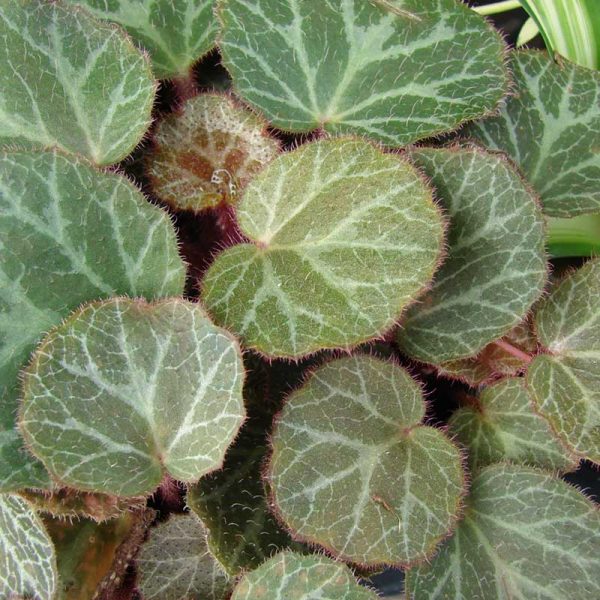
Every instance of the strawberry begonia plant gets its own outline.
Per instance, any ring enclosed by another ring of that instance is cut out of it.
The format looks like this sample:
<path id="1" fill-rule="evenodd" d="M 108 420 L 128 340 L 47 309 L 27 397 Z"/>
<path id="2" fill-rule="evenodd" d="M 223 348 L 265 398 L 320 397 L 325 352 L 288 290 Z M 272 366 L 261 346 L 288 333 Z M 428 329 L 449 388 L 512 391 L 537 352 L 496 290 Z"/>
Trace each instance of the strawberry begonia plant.
<path id="1" fill-rule="evenodd" d="M 593 500 L 560 477 L 583 464 L 600 465 L 600 258 L 587 257 L 569 265 L 549 262 L 547 220 L 600 213 L 600 73 L 539 50 L 511 50 L 489 22 L 458 0 L 3 0 L 0 14 L 0 598 L 85 599 L 376 599 L 373 576 L 388 566 L 406 570 L 406 598 L 473 600 L 600 598 L 600 514 Z"/>

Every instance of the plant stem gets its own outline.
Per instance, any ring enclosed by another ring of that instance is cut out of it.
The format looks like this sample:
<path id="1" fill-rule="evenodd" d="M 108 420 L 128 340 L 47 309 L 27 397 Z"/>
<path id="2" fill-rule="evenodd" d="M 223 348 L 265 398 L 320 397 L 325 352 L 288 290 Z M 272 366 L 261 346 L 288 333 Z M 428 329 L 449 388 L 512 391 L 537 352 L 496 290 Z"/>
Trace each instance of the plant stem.
<path id="1" fill-rule="evenodd" d="M 531 362 L 532 358 L 530 355 L 509 343 L 504 340 L 497 340 L 495 343 L 498 347 L 515 357 L 527 364 Z"/>
<path id="2" fill-rule="evenodd" d="M 557 218 L 551 217 L 547 218 L 547 245 L 550 255 L 554 258 L 579 256 L 583 257 L 600 255 L 600 213 L 588 215 L 582 215 L 572 218 Z"/>
<path id="3" fill-rule="evenodd" d="M 191 71 L 186 75 L 174 78 L 172 82 L 179 100 L 182 102 L 196 95 L 197 89 L 194 79 L 193 72 Z"/>
<path id="4" fill-rule="evenodd" d="M 503 0 L 499 2 L 484 6 L 475 7 L 472 9 L 482 15 L 492 15 L 501 13 L 516 9 L 521 8 L 521 4 L 519 0 Z"/>

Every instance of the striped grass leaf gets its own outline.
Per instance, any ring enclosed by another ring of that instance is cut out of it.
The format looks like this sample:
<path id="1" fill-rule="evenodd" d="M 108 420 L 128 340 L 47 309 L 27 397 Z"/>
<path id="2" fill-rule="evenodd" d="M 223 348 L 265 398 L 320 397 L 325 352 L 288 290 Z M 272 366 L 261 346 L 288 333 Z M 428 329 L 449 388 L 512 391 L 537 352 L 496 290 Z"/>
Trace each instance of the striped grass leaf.
<path id="1" fill-rule="evenodd" d="M 470 466 L 474 469 L 498 462 L 507 461 L 563 471 L 573 469 L 578 464 L 556 439 L 547 421 L 535 412 L 532 400 L 526 388 L 524 380 L 520 378 L 508 378 L 483 389 L 477 398 L 472 398 L 472 404 L 461 408 L 454 413 L 449 422 L 449 432 L 462 444 L 467 448 Z"/>
<path id="2" fill-rule="evenodd" d="M 483 350 L 487 344 L 505 335 L 523 319 L 543 290 L 547 277 L 544 247 L 544 222 L 535 197 L 516 171 L 500 154 L 489 153 L 475 147 L 457 148 L 442 149 L 422 148 L 411 150 L 409 156 L 429 177 L 449 218 L 448 255 L 424 300 L 410 308 L 402 322 L 398 337 L 401 348 L 409 355 L 419 360 L 439 364 L 472 356 Z"/>
<path id="3" fill-rule="evenodd" d="M 453 537 L 446 542 L 431 562 L 407 573 L 407 590 L 413 600 L 511 600 L 517 598 L 532 600 L 586 600 L 600 596 L 600 513 L 593 503 L 575 489 L 552 475 L 523 466 L 493 465 L 481 470 L 473 479 L 464 517 Z"/>
<path id="4" fill-rule="evenodd" d="M 48 487 L 49 481 L 44 469 L 21 451 L 22 441 L 15 429 L 14 421 L 19 393 L 17 375 L 42 335 L 85 301 L 121 294 L 151 298 L 181 294 L 186 271 L 178 253 L 174 229 L 165 213 L 152 205 L 123 177 L 98 171 L 82 159 L 68 158 L 54 152 L 39 153 L 23 151 L 0 154 L 0 400 L 0 490 L 14 490 L 26 487 Z"/>
<path id="5" fill-rule="evenodd" d="M 263 112 L 269 121 L 281 129 L 300 132 L 321 128 L 332 134 L 359 134 L 378 140 L 390 146 L 402 146 L 412 141 L 453 129 L 466 120 L 479 117 L 495 108 L 506 91 L 507 75 L 503 62 L 504 46 L 499 36 L 480 16 L 454 0 L 284 0 L 221 0 L 217 5 L 222 28 L 219 44 L 225 66 L 233 77 L 234 88 L 246 100 Z"/>
<path id="6" fill-rule="evenodd" d="M 84 6 L 98 18 L 110 20 L 124 27 L 138 45 L 149 52 L 155 76 L 161 79 L 186 76 L 192 65 L 214 47 L 217 30 L 216 20 L 213 15 L 215 0 L 68 0 L 72 3 Z"/>
<path id="7" fill-rule="evenodd" d="M 405 307 L 415 299 L 430 280 L 440 259 L 443 230 L 441 214 L 433 202 L 431 192 L 415 169 L 401 157 L 384 153 L 363 140 L 337 139 L 310 143 L 275 159 L 249 183 L 238 205 L 237 214 L 239 226 L 249 242 L 230 248 L 217 257 L 203 280 L 202 298 L 216 321 L 241 336 L 246 345 L 268 355 L 298 357 L 324 348 L 347 347 L 380 335 L 392 326 Z"/>
<path id="8" fill-rule="evenodd" d="M 61 0 L 42 2 L 38 0 L 5 0 L 0 7 L 0 137 L 0 143 L 29 148 L 57 147 L 67 151 L 83 155 L 100 165 L 115 163 L 129 154 L 141 139 L 150 124 L 155 85 L 147 58 L 137 49 L 119 28 L 97 20 L 81 10 L 64 4 Z"/>
<path id="9" fill-rule="evenodd" d="M 42 522 L 25 500 L 17 496 L 8 494 L 0 494 L 0 576 L 0 597 L 8 599 L 21 597 L 34 598 L 38 600 L 51 600 L 54 596 L 57 586 L 57 571 L 54 547 Z"/>
<path id="10" fill-rule="evenodd" d="M 528 318 L 516 326 L 506 335 L 502 339 L 489 343 L 477 356 L 445 362 L 437 366 L 437 370 L 441 375 L 460 380 L 473 387 L 488 383 L 501 377 L 510 377 L 515 376 L 525 371 L 533 355 L 537 352 L 538 346 L 537 339 L 532 329 L 532 324 Z"/>
<path id="11" fill-rule="evenodd" d="M 535 324 L 540 342 L 547 351 L 534 359 L 527 374 L 527 383 L 539 411 L 549 422 L 561 441 L 571 450 L 600 465 L 600 259 L 591 260 L 560 283 L 542 304 L 535 317 Z"/>
<path id="12" fill-rule="evenodd" d="M 213 94 L 201 94 L 187 101 L 179 112 L 167 116 L 158 126 L 155 134 L 153 152 L 148 156 L 147 171 L 155 194 L 176 210 L 186 210 L 199 211 L 217 206 L 223 203 L 234 204 L 240 191 L 257 172 L 278 154 L 278 143 L 266 134 L 266 124 L 248 109 L 236 105 L 229 97 Z"/>
<path id="13" fill-rule="evenodd" d="M 240 580 L 233 593 L 232 600 L 314 600 L 375 600 L 378 596 L 369 589 L 359 586 L 351 571 L 342 563 L 336 562 L 325 556 L 319 555 L 304 556 L 293 552 L 281 552 L 255 570 L 248 573 Z"/>
<path id="14" fill-rule="evenodd" d="M 148 495 L 159 485 L 165 472 L 182 481 L 192 482 L 221 465 L 225 452 L 244 419 L 242 388 L 244 373 L 239 346 L 231 336 L 211 323 L 200 306 L 180 299 L 171 299 L 152 304 L 139 300 L 118 298 L 85 305 L 49 334 L 37 350 L 32 362 L 23 374 L 23 401 L 20 412 L 20 428 L 30 448 L 59 482 L 74 488 L 123 496 Z"/>
<path id="15" fill-rule="evenodd" d="M 272 440 L 273 449 L 268 476 L 278 514 L 298 539 L 323 546 L 335 555 L 358 564 L 372 566 L 384 564 L 407 565 L 430 556 L 441 539 L 447 535 L 457 517 L 463 492 L 464 478 L 459 450 L 440 430 L 421 424 L 426 412 L 422 389 L 403 368 L 390 362 L 363 355 L 334 360 L 314 371 L 304 386 L 291 394 L 278 418 Z"/>
<path id="16" fill-rule="evenodd" d="M 488 147 L 506 152 L 516 163 L 540 195 L 545 214 L 557 217 L 569 217 L 600 211 L 600 154 L 598 150 L 600 143 L 600 72 L 584 68 L 559 58 L 556 62 L 545 53 L 537 51 L 512 52 L 510 64 L 515 82 L 515 93 L 509 97 L 497 116 L 484 119 L 469 126 L 464 130 L 464 135 L 471 136 Z"/>
<path id="17" fill-rule="evenodd" d="M 139 575 L 139 587 L 145 600 L 221 600 L 229 596 L 232 581 L 208 549 L 206 539 L 206 531 L 201 521 L 193 514 L 185 515 L 172 515 L 168 521 L 159 524 L 151 530 L 149 538 L 143 546 L 137 559 L 137 567 Z"/>
<path id="18" fill-rule="evenodd" d="M 592 69 L 600 69 L 600 5 L 597 0 L 519 0 L 523 6 L 536 22 L 544 38 L 547 48 L 558 53 L 576 63 Z"/>

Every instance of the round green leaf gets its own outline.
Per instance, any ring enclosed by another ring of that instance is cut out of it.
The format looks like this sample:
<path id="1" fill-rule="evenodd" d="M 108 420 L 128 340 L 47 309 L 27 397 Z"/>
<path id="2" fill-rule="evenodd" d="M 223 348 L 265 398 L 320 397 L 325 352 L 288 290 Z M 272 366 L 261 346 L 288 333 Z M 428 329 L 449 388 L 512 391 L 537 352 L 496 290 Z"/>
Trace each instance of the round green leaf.
<path id="1" fill-rule="evenodd" d="M 515 82 L 515 93 L 508 98 L 498 115 L 475 123 L 465 130 L 466 135 L 472 136 L 491 148 L 505 151 L 520 167 L 541 197 L 545 213 L 552 216 L 571 217 L 580 214 L 600 211 L 600 154 L 598 150 L 600 143 L 600 72 L 574 65 L 562 57 L 556 62 L 545 53 L 534 51 L 512 53 L 511 66 Z"/>
<path id="2" fill-rule="evenodd" d="M 230 248 L 218 256 L 206 275 L 203 284 L 203 299 L 215 319 L 241 336 L 247 345 L 271 356 L 301 356 L 326 347 L 347 347 L 379 335 L 392 326 L 406 305 L 413 301 L 431 278 L 439 260 L 443 233 L 442 219 L 429 190 L 413 167 L 396 155 L 385 154 L 364 141 L 341 139 L 307 144 L 274 160 L 249 183 L 238 207 L 237 215 L 240 227 L 250 242 Z"/>
<path id="3" fill-rule="evenodd" d="M 152 298 L 182 294 L 186 270 L 178 254 L 174 229 L 167 214 L 147 202 L 137 189 L 121 176 L 100 172 L 81 159 L 68 158 L 56 153 L 10 152 L 0 154 L 0 452 L 0 489 L 13 490 L 25 487 L 48 487 L 49 481 L 42 467 L 22 452 L 23 443 L 13 426 L 19 392 L 17 375 L 44 333 L 84 302 L 120 294 Z"/>
<path id="4" fill-rule="evenodd" d="M 476 148 L 458 148 L 432 149 L 424 148 L 411 151 L 410 156 L 430 178 L 449 217 L 448 256 L 437 275 L 431 289 L 422 302 L 411 307 L 401 325 L 398 337 L 401 348 L 416 359 L 437 364 L 475 355 L 492 341 L 503 336 L 519 323 L 542 293 L 547 276 L 544 246 L 544 221 L 534 197 L 519 175 L 501 155 L 488 153 Z"/>
<path id="5" fill-rule="evenodd" d="M 153 152 L 149 155 L 147 171 L 155 193 L 176 210 L 191 210 L 198 211 L 216 206 L 224 202 L 233 204 L 237 201 L 239 190 L 244 187 L 256 172 L 277 155 L 279 144 L 265 133 L 266 124 L 245 107 L 237 106 L 229 97 L 213 94 L 203 94 L 192 98 L 183 105 L 181 112 L 168 115 L 157 127 Z"/>
<path id="6" fill-rule="evenodd" d="M 52 600 L 57 586 L 57 571 L 54 547 L 41 521 L 27 503 L 16 495 L 0 494 L 0 573 L 0 598 L 32 597 L 38 600 Z"/>
<path id="7" fill-rule="evenodd" d="M 229 593 L 231 585 L 229 578 L 220 565 L 209 552 L 206 541 L 206 532 L 202 523 L 194 514 L 171 516 L 169 520 L 158 525 L 150 533 L 149 540 L 142 546 L 137 562 L 139 577 L 139 587 L 145 600 L 222 600 Z"/>
<path id="8" fill-rule="evenodd" d="M 214 0 L 68 0 L 72 3 L 83 5 L 97 17 L 110 20 L 123 26 L 137 44 L 149 52 L 155 74 L 159 79 L 187 75 L 190 68 L 195 62 L 214 47 L 217 29 L 216 22 L 213 14 Z"/>
<path id="9" fill-rule="evenodd" d="M 373 600 L 377 598 L 376 594 L 366 588 L 359 586 L 351 571 L 343 564 L 332 560 L 324 556 L 305 556 L 290 552 L 283 552 L 278 554 L 257 569 L 246 574 L 235 589 L 231 600 Z"/>
<path id="10" fill-rule="evenodd" d="M 279 418 L 273 436 L 273 451 L 269 472 L 275 503 L 281 517 L 298 538 L 321 545 L 350 561 L 366 565 L 391 564 L 404 565 L 429 557 L 437 544 L 448 532 L 457 516 L 464 484 L 460 452 L 441 431 L 421 424 L 426 411 L 421 388 L 403 368 L 386 361 L 366 356 L 356 356 L 333 361 L 316 370 L 304 386 L 291 394 Z"/>
<path id="11" fill-rule="evenodd" d="M 481 470 L 474 478 L 464 517 L 453 537 L 445 543 L 430 564 L 418 567 L 407 574 L 407 588 L 413 600 L 439 600 L 450 598 L 457 600 L 587 600 L 600 597 L 600 513 L 592 503 L 575 489 L 551 475 L 520 466 L 494 465 Z"/>
<path id="12" fill-rule="evenodd" d="M 244 418 L 242 387 L 244 373 L 239 346 L 230 335 L 212 324 L 198 305 L 180 299 L 166 300 L 156 304 L 119 298 L 87 305 L 51 332 L 35 353 L 33 362 L 24 373 L 20 427 L 29 446 L 58 480 L 72 487 L 127 496 L 148 494 L 158 486 L 165 472 L 182 481 L 193 481 L 220 466 L 226 449 L 234 438 Z"/>
<path id="13" fill-rule="evenodd" d="M 600 464 L 600 258 L 589 262 L 558 285 L 544 302 L 535 316 L 535 324 L 540 342 L 549 352 L 535 358 L 528 371 L 527 382 L 538 410 L 549 422 L 561 441 L 578 454 Z"/>
<path id="14" fill-rule="evenodd" d="M 127 156 L 141 139 L 150 124 L 155 87 L 147 58 L 135 47 L 119 28 L 98 21 L 80 9 L 64 5 L 61 1 L 43 2 L 36 0 L 5 0 L 0 9 L 0 143 L 38 148 L 56 146 L 68 151 L 84 155 L 98 164 L 111 164 Z"/>
<path id="15" fill-rule="evenodd" d="M 484 389 L 472 405 L 461 408 L 453 414 L 449 422 L 449 432 L 468 449 L 469 462 L 473 469 L 506 460 L 517 463 L 536 465 L 550 469 L 568 470 L 576 465 L 571 456 L 556 440 L 547 422 L 534 411 L 533 404 L 523 379 L 509 378 Z"/>
<path id="16" fill-rule="evenodd" d="M 219 44 L 225 65 L 231 74 L 237 92 L 264 113 L 269 121 L 280 128 L 293 131 L 309 131 L 319 127 L 332 134 L 355 133 L 379 140 L 391 146 L 398 146 L 457 127 L 461 122 L 481 116 L 495 107 L 505 92 L 508 80 L 503 61 L 504 46 L 498 35 L 480 16 L 454 0 L 404 0 L 400 3 L 383 0 L 224 0 L 217 5 L 222 28 Z"/>

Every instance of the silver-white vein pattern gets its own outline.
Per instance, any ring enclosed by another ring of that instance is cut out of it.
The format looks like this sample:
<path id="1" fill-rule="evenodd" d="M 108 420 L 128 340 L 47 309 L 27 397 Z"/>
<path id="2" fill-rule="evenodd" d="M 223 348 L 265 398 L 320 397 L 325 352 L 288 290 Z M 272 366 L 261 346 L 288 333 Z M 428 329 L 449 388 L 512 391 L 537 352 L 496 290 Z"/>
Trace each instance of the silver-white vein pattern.
<path id="1" fill-rule="evenodd" d="M 267 119 L 284 130 L 306 131 L 320 127 L 333 134 L 354 133 L 376 139 L 388 145 L 397 146 L 454 128 L 464 121 L 481 116 L 495 107 L 506 91 L 507 73 L 503 64 L 503 44 L 497 33 L 479 15 L 454 0 L 277 0 L 222 0 L 216 4 L 222 28 L 219 44 L 225 65 L 232 75 L 236 91 L 264 113 Z"/>
<path id="2" fill-rule="evenodd" d="M 440 258 L 443 235 L 442 218 L 430 191 L 414 168 L 400 157 L 384 153 L 367 142 L 351 139 L 335 139 L 306 144 L 297 150 L 283 154 L 267 165 L 246 187 L 237 212 L 240 228 L 251 242 L 234 246 L 219 255 L 205 276 L 202 297 L 215 320 L 242 337 L 247 345 L 273 356 L 301 356 L 326 347 L 350 346 L 381 334 L 393 325 L 406 305 L 413 301 L 430 280 Z"/>
<path id="3" fill-rule="evenodd" d="M 358 355 L 329 362 L 313 372 L 305 385 L 290 395 L 277 422 L 272 441 L 273 452 L 268 474 L 275 503 L 281 518 L 300 539 L 323 545 L 337 555 L 360 564 L 375 565 L 384 563 L 405 565 L 430 556 L 436 545 L 448 532 L 457 516 L 464 483 L 460 452 L 440 430 L 421 424 L 425 411 L 425 401 L 420 387 L 401 366 L 372 357 Z"/>
<path id="4" fill-rule="evenodd" d="M 8 600 L 19 597 L 33 598 L 37 600 L 52 600 L 57 586 L 56 560 L 54 548 L 42 522 L 25 500 L 15 495 L 0 494 L 0 598 Z"/>
<path id="5" fill-rule="evenodd" d="M 131 152 L 149 127 L 155 87 L 148 59 L 136 48 L 120 28 L 97 20 L 81 9 L 63 4 L 61 0 L 51 2 L 35 0 L 4 0 L 0 6 L 0 143 L 32 148 L 58 147 L 87 157 L 97 164 L 112 164 Z"/>
<path id="6" fill-rule="evenodd" d="M 51 332 L 35 353 L 33 362 L 24 373 L 20 427 L 29 446 L 58 480 L 72 487 L 125 496 L 149 494 L 160 482 L 165 471 L 177 479 L 190 482 L 219 467 L 245 416 L 242 395 L 244 373 L 239 346 L 231 336 L 211 323 L 200 306 L 180 299 L 165 300 L 155 304 L 119 298 L 86 305 Z"/>

